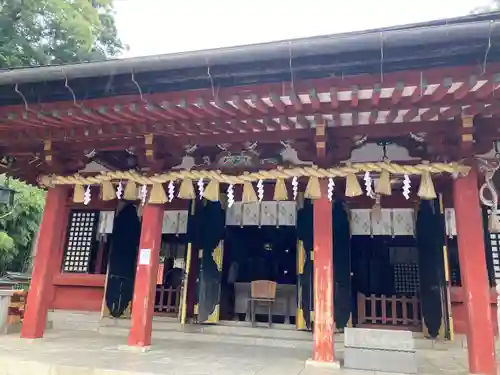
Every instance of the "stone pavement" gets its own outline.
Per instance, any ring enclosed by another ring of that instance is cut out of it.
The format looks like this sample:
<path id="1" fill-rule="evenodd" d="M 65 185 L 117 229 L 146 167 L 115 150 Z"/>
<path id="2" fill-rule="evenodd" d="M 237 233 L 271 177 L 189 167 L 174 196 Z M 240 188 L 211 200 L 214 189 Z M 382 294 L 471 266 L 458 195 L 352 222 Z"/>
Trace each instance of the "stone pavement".
<path id="1" fill-rule="evenodd" d="M 24 340 L 15 335 L 3 336 L 0 341 L 0 375 L 174 375 L 327 375 L 331 374 L 350 375 L 367 373 L 344 369 L 339 370 L 305 367 L 305 361 L 312 356 L 310 350 L 295 348 L 269 347 L 265 346 L 175 340 L 155 340 L 150 351 L 143 353 L 132 352 L 121 349 L 126 342 L 126 338 L 106 335 L 88 331 L 50 331 L 43 340 Z M 438 375 L 463 375 L 468 374 L 466 363 L 466 351 L 458 348 L 444 350 L 418 350 L 419 374 Z M 342 352 L 338 351 L 337 356 L 342 358 Z"/>

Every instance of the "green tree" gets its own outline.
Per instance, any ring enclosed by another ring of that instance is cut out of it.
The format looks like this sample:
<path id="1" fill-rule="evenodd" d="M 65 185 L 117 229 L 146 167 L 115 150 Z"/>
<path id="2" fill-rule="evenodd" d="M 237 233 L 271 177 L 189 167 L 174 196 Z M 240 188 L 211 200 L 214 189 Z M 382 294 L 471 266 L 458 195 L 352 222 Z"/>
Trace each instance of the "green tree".
<path id="1" fill-rule="evenodd" d="M 113 0 L 0 0 L 0 69 L 31 66 L 96 61 L 119 54 L 124 48 L 118 37 L 114 19 Z M 10 187 L 16 191 L 13 207 L 0 204 L 0 275 L 7 270 L 24 271 L 29 267 L 33 242 L 38 230 L 43 209 L 45 193 L 41 190 L 17 180 L 10 179 Z M 0 175 L 0 186 L 6 181 L 6 175 Z"/>
<path id="2" fill-rule="evenodd" d="M 8 186 L 15 191 L 13 206 L 2 204 L 0 206 L 0 275 L 7 270 L 16 271 L 24 271 L 30 266 L 31 251 L 34 239 L 38 231 L 41 217 L 43 211 L 45 196 L 45 192 L 37 187 L 28 185 L 15 179 L 9 179 L 4 175 L 0 175 L 0 185 L 4 186 L 7 182 Z"/>
<path id="3" fill-rule="evenodd" d="M 475 14 L 479 13 L 483 13 L 487 12 L 496 11 L 500 10 L 500 0 L 491 0 L 489 5 L 481 7 L 474 9 L 472 13 L 476 13 Z"/>
<path id="4" fill-rule="evenodd" d="M 28 66 L 85 62 L 105 59 L 106 57 L 116 55 L 122 51 L 123 46 L 118 37 L 114 19 L 113 0 L 0 0 L 0 68 L 9 68 L 21 66 Z"/>

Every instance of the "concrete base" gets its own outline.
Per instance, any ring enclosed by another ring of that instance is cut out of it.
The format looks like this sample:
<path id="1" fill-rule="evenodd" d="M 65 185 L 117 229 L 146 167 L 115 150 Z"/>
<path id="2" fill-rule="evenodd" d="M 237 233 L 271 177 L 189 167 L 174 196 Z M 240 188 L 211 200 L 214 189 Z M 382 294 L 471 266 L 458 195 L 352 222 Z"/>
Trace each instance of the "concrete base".
<path id="1" fill-rule="evenodd" d="M 34 344 L 26 345 L 27 340 L 13 335 L 2 336 L 0 343 L 0 375 L 7 375 L 165 375 L 170 374 L 197 375 L 201 374 L 214 375 L 230 374 L 235 375 L 245 375 L 257 373 L 261 375 L 279 374 L 296 375 L 342 374 L 347 375 L 390 375 L 381 372 L 346 369 L 337 363 L 320 363 L 309 360 L 305 366 L 306 360 L 311 357 L 311 349 L 284 348 L 255 345 L 235 345 L 224 341 L 224 337 L 217 342 L 206 344 L 193 344 L 193 340 L 183 340 L 155 339 L 152 350 L 146 354 L 140 353 L 144 348 L 136 349 L 126 345 L 126 338 L 99 334 L 95 332 L 75 331 L 55 331 L 47 332 L 43 340 L 33 340 Z M 434 375 L 465 375 L 469 373 L 467 367 L 467 352 L 461 349 L 437 351 L 418 351 L 419 374 Z M 342 350 L 337 349 L 337 360 L 342 360 Z M 140 352 L 130 353 L 130 349 Z"/>
<path id="2" fill-rule="evenodd" d="M 23 338 L 21 337 L 24 343 L 29 344 L 35 344 L 43 341 L 43 337 L 39 338 Z"/>
<path id="3" fill-rule="evenodd" d="M 119 345 L 118 348 L 119 351 L 124 351 L 136 353 L 143 353 L 147 352 L 151 350 L 151 346 L 135 346 L 123 345 Z"/>
<path id="4" fill-rule="evenodd" d="M 336 361 L 332 362 L 328 362 L 316 361 L 312 359 L 308 359 L 305 363 L 306 367 L 324 368 L 333 370 L 336 369 L 340 369 L 340 363 Z"/>
<path id="5" fill-rule="evenodd" d="M 344 366 L 348 369 L 353 369 L 403 374 L 416 374 L 418 373 L 416 352 L 387 350 L 352 348 L 346 348 L 344 352 Z"/>

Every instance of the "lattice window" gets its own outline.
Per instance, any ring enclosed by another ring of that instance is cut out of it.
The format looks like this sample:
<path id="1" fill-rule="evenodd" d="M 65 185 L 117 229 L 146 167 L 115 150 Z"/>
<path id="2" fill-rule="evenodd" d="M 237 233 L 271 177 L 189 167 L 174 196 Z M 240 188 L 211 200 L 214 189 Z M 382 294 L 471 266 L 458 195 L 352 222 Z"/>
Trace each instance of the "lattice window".
<path id="1" fill-rule="evenodd" d="M 99 215 L 98 211 L 88 211 L 74 210 L 70 213 L 68 230 L 62 270 L 63 272 L 80 273 L 88 273 L 91 260 L 92 249 L 95 243 L 96 234 Z"/>
<path id="2" fill-rule="evenodd" d="M 500 281 L 500 261 L 499 257 L 500 249 L 500 233 L 490 233 L 491 248 L 492 250 L 493 264 L 494 274 L 496 285 L 499 285 Z"/>
<path id="3" fill-rule="evenodd" d="M 418 264 L 399 263 L 393 264 L 393 268 L 394 282 L 395 292 L 399 294 L 406 294 L 417 295 L 419 288 L 419 273 Z"/>
<path id="4" fill-rule="evenodd" d="M 417 295 L 419 288 L 419 279 L 418 256 L 418 252 L 417 247 L 409 246 L 407 247 L 392 247 L 389 249 L 390 261 L 392 265 L 394 282 L 395 293 L 400 294 L 406 294 Z"/>

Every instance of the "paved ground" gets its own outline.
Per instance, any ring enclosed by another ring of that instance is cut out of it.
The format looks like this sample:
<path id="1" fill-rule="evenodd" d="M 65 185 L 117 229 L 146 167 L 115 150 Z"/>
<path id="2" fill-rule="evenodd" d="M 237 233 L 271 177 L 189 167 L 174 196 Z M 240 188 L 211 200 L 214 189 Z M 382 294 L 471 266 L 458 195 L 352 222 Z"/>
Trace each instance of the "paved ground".
<path id="1" fill-rule="evenodd" d="M 12 335 L 2 337 L 0 341 L 0 375 L 124 375 L 129 374 L 152 375 L 311 375 L 325 375 L 329 374 L 350 375 L 361 373 L 345 369 L 334 371 L 309 367 L 305 367 L 305 362 L 311 355 L 310 350 L 300 349 L 254 346 L 174 340 L 156 340 L 151 351 L 145 353 L 127 352 L 120 347 L 126 343 L 126 338 L 101 335 L 95 332 L 69 331 L 53 331 L 46 335 L 46 339 L 34 341 L 24 340 Z M 419 350 L 419 373 L 433 375 L 442 374 L 451 375 L 468 374 L 466 363 L 466 351 L 457 348 L 446 350 Z M 340 351 L 337 356 L 343 356 Z"/>

